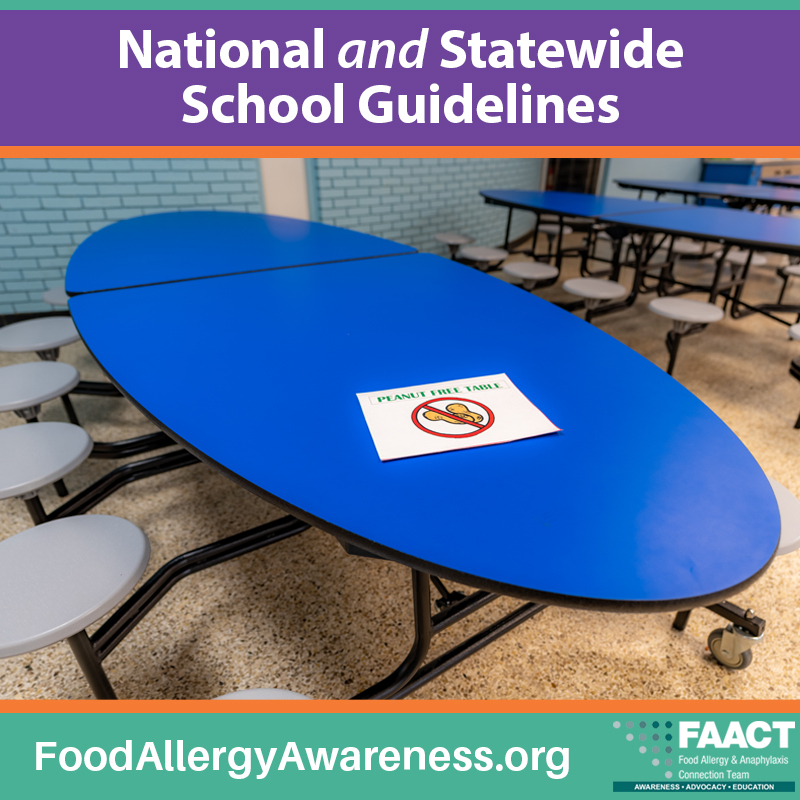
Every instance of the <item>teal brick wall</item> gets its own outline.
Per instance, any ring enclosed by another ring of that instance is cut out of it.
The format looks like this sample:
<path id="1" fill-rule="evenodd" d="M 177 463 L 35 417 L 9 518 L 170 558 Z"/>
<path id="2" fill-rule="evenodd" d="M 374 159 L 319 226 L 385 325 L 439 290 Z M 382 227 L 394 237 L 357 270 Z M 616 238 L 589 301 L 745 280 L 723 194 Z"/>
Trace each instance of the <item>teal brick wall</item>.
<path id="1" fill-rule="evenodd" d="M 203 208 L 263 212 L 263 197 L 258 160 L 252 159 L 158 159 L 0 159 L 0 314 L 53 310 L 40 299 L 45 289 L 63 282 L 68 261 L 76 246 L 93 232 L 115 221 L 154 212 Z"/>
<path id="2" fill-rule="evenodd" d="M 478 244 L 497 246 L 503 243 L 507 210 L 485 205 L 478 193 L 479 189 L 500 188 L 539 189 L 540 159 L 358 159 L 316 159 L 316 203 L 320 221 L 384 237 L 427 251 L 445 255 L 448 249 L 434 240 L 434 234 L 454 230 L 473 236 Z M 533 214 L 514 211 L 512 238 L 522 235 L 533 226 Z"/>
<path id="3" fill-rule="evenodd" d="M 637 158 L 616 158 L 608 160 L 604 178 L 604 188 L 602 194 L 619 197 L 636 198 L 639 194 L 633 190 L 620 188 L 615 182 L 615 178 L 630 179 L 665 179 L 675 181 L 699 181 L 702 171 L 702 159 L 686 158 L 647 159 Z M 662 196 L 662 200 L 672 202 L 683 202 L 683 196 L 668 194 Z M 643 199 L 651 200 L 655 197 L 653 193 L 646 192 Z"/>

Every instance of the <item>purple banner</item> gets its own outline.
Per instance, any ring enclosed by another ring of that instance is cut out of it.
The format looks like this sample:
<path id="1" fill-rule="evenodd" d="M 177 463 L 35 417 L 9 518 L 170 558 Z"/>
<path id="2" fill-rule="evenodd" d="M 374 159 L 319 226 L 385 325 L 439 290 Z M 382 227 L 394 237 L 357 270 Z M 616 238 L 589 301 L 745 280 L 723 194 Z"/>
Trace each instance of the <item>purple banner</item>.
<path id="1" fill-rule="evenodd" d="M 800 104 L 792 92 L 800 33 L 800 12 L 629 11 L 567 12 L 412 11 L 269 12 L 97 11 L 44 12 L 0 11 L 0 146 L 330 146 L 334 145 L 431 146 L 796 146 L 800 129 Z"/>

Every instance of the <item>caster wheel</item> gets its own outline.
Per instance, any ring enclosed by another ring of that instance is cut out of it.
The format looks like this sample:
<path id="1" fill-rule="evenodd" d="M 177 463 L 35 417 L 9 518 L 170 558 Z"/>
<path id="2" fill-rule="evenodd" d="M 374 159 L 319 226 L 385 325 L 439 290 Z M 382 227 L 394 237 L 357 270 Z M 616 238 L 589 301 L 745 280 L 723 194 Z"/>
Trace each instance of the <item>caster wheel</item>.
<path id="1" fill-rule="evenodd" d="M 709 649 L 716 660 L 724 666 L 730 669 L 739 670 L 746 669 L 752 662 L 752 651 L 748 650 L 741 653 L 737 656 L 733 658 L 722 652 L 722 638 L 724 633 L 723 629 L 715 629 L 709 634 L 707 642 Z"/>

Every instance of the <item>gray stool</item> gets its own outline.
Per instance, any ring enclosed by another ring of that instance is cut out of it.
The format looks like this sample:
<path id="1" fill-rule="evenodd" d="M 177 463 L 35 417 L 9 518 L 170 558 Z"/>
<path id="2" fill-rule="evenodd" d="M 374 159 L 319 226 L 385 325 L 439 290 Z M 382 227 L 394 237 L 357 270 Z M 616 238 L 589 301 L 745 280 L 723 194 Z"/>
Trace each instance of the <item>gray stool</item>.
<path id="1" fill-rule="evenodd" d="M 586 311 L 586 321 L 590 322 L 594 310 L 603 302 L 619 299 L 627 295 L 628 291 L 622 284 L 614 281 L 597 278 L 574 278 L 566 281 L 562 284 L 562 288 L 569 293 L 583 298 Z"/>
<path id="2" fill-rule="evenodd" d="M 800 277 L 800 265 L 789 265 L 789 266 L 778 268 L 778 276 L 783 279 L 783 284 L 776 304 L 781 304 L 787 287 L 788 281 L 790 277 Z M 800 316 L 797 320 L 800 321 Z"/>
<path id="3" fill-rule="evenodd" d="M 18 416 L 28 422 L 36 422 L 41 409 L 41 404 L 57 397 L 61 398 L 70 421 L 74 424 L 79 424 L 76 414 L 67 393 L 77 385 L 80 379 L 78 371 L 71 365 L 59 362 L 39 361 L 8 366 L 0 368 L 0 411 L 13 411 Z"/>
<path id="4" fill-rule="evenodd" d="M 772 478 L 768 478 L 778 503 L 781 526 L 780 541 L 775 555 L 785 555 L 800 548 L 800 501 L 787 489 Z"/>
<path id="5" fill-rule="evenodd" d="M 538 226 L 537 233 L 541 233 L 545 235 L 547 239 L 547 253 L 548 261 L 552 256 L 552 248 L 560 229 L 563 235 L 568 235 L 573 233 L 573 229 L 570 225 L 564 224 L 563 226 L 558 223 L 544 222 L 540 222 Z"/>
<path id="6" fill-rule="evenodd" d="M 675 362 L 681 338 L 686 335 L 700 332 L 709 324 L 721 320 L 724 315 L 723 310 L 711 303 L 697 301 L 674 297 L 661 297 L 651 300 L 648 306 L 649 310 L 658 315 L 673 320 L 673 328 L 667 335 L 666 344 L 670 357 L 667 373 L 672 375 Z"/>
<path id="7" fill-rule="evenodd" d="M 460 246 L 470 244 L 474 242 L 474 238 L 455 232 L 447 232 L 434 235 L 434 238 L 438 241 L 447 245 L 450 251 L 451 258 L 455 259 Z"/>
<path id="8" fill-rule="evenodd" d="M 797 380 L 800 381 L 800 357 L 793 359 L 790 365 L 789 374 Z M 796 341 L 800 341 L 800 324 L 794 324 L 788 330 L 789 336 Z M 794 426 L 795 429 L 800 429 L 800 414 Z"/>
<path id="9" fill-rule="evenodd" d="M 612 256 L 619 258 L 623 262 L 627 260 L 631 246 L 635 243 L 631 234 L 627 234 L 623 236 L 612 237 L 608 232 L 608 225 L 603 223 L 592 226 L 595 232 L 594 241 L 591 246 L 589 258 L 604 261 L 611 263 L 607 258 L 596 259 L 596 250 L 598 242 L 603 241 L 608 243 L 612 250 Z M 588 270 L 582 267 L 582 275 L 589 276 Z"/>
<path id="10" fill-rule="evenodd" d="M 485 272 L 489 269 L 492 264 L 499 264 L 507 258 L 509 254 L 506 250 L 482 246 L 466 246 L 461 247 L 459 261 L 465 261 L 473 262 L 478 269 Z"/>
<path id="11" fill-rule="evenodd" d="M 614 241 L 613 237 L 604 229 L 597 231 L 596 238 L 601 239 L 612 242 Z M 628 234 L 620 239 L 621 242 L 625 244 L 631 244 L 633 241 L 632 235 Z"/>
<path id="12" fill-rule="evenodd" d="M 737 249 L 730 249 L 725 257 L 724 261 L 735 266 L 744 266 L 747 262 L 749 251 Z M 762 266 L 767 264 L 767 258 L 760 254 L 753 252 L 750 262 L 750 266 Z M 717 260 L 722 257 L 723 251 L 718 250 L 713 253 L 713 257 Z"/>
<path id="13" fill-rule="evenodd" d="M 242 690 L 226 694 L 214 699 L 221 700 L 309 700 L 310 698 L 304 695 L 287 690 L 270 688 L 261 688 L 259 689 L 250 689 Z"/>
<path id="14" fill-rule="evenodd" d="M 698 256 L 703 254 L 703 245 L 698 242 L 690 241 L 681 239 L 677 239 L 672 242 L 671 250 L 673 255 L 681 256 L 684 255 L 689 255 Z"/>
<path id="15" fill-rule="evenodd" d="M 129 521 L 112 516 L 90 515 L 55 520 L 24 531 L 0 542 L 0 659 L 39 650 L 66 638 L 97 699 L 115 699 L 115 695 L 85 629 L 101 618 L 124 598 L 141 577 L 148 563 L 150 551 L 149 541 L 143 532 Z"/>
<path id="16" fill-rule="evenodd" d="M 551 265 L 537 262 L 520 261 L 508 263 L 503 266 L 503 272 L 513 277 L 521 279 L 523 288 L 529 291 L 533 291 L 537 284 L 544 281 L 552 280 L 558 277 L 559 273 L 558 268 Z"/>
<path id="17" fill-rule="evenodd" d="M 543 233 L 549 237 L 553 237 L 557 236 L 561 227 L 558 223 L 543 222 L 539 224 L 538 231 L 539 233 Z M 573 229 L 570 225 L 564 224 L 562 231 L 564 235 L 573 234 Z"/>
<path id="18" fill-rule="evenodd" d="M 703 251 L 703 245 L 698 242 L 681 239 L 679 239 L 672 242 L 672 253 L 679 255 L 700 255 Z"/>
<path id="19" fill-rule="evenodd" d="M 43 360 L 57 360 L 60 347 L 77 341 L 80 337 L 71 318 L 64 316 L 53 316 L 36 318 L 8 325 L 0 328 L 0 352 L 35 352 Z"/>
<path id="20" fill-rule="evenodd" d="M 53 287 L 45 291 L 42 296 L 43 302 L 59 307 L 67 307 L 69 298 L 63 285 L 57 287 Z"/>
<path id="21" fill-rule="evenodd" d="M 92 439 L 85 430 L 76 425 L 59 422 L 40 422 L 32 425 L 20 425 L 0 430 L 0 499 L 15 498 L 23 499 L 35 524 L 46 522 L 47 517 L 37 493 L 48 484 L 55 483 L 59 494 L 65 497 L 67 488 L 59 489 L 58 484 L 62 478 L 82 463 L 90 455 L 93 445 Z"/>

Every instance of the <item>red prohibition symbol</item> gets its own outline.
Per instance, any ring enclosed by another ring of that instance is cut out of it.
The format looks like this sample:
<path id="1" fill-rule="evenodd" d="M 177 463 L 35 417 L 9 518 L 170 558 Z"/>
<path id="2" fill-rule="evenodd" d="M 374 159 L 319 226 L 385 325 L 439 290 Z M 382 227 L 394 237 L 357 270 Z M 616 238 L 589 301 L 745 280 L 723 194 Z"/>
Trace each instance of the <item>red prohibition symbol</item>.
<path id="1" fill-rule="evenodd" d="M 411 417 L 414 424 L 421 430 L 432 435 L 447 438 L 465 438 L 478 435 L 493 425 L 495 417 L 490 408 L 479 402 L 456 395 L 451 395 L 423 402 L 413 410 Z M 452 433 L 433 428 L 437 422 L 446 422 L 455 429 Z M 464 430 L 464 425 L 470 429 L 465 432 L 459 432 Z M 481 409 L 483 413 L 477 411 L 474 407 Z"/>

